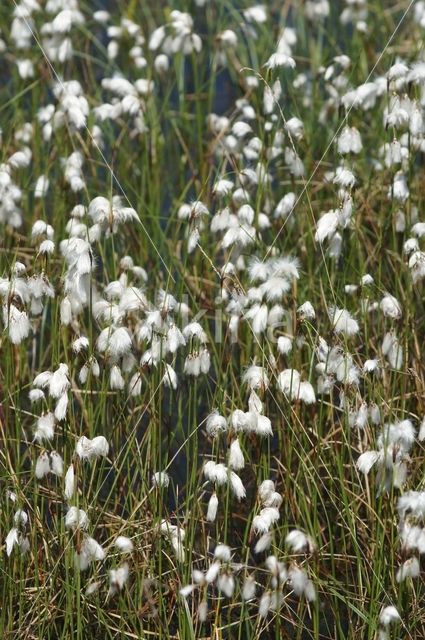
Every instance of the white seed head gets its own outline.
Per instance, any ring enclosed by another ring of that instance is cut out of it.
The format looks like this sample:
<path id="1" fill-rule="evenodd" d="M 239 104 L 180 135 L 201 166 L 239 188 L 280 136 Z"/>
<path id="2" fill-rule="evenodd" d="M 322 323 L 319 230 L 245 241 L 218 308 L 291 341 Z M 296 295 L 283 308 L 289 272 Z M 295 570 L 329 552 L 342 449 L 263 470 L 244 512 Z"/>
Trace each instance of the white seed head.
<path id="1" fill-rule="evenodd" d="M 218 507 L 219 502 L 216 493 L 213 493 L 210 498 L 208 504 L 207 513 L 206 518 L 208 522 L 214 522 L 216 518 Z"/>
<path id="2" fill-rule="evenodd" d="M 229 468 L 233 469 L 234 471 L 238 471 L 244 468 L 245 464 L 244 457 L 240 445 L 239 440 L 235 439 L 231 444 L 229 451 L 229 455 L 228 462 Z"/>

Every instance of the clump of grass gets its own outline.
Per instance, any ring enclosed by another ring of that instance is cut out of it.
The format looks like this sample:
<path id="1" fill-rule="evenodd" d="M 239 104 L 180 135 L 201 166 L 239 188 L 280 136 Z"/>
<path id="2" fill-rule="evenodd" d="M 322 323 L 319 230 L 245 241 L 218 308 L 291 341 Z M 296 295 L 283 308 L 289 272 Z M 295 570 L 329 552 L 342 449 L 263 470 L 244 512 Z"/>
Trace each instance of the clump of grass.
<path id="1" fill-rule="evenodd" d="M 422 280 L 425 274 L 423 203 L 424 106 L 423 3 L 346 2 L 342 11 L 325 0 L 252 6 L 249 2 L 124 3 L 97 10 L 82 2 L 23 1 L 0 6 L 0 73 L 2 78 L 0 191 L 2 332 L 1 337 L 0 469 L 1 638 L 283 637 L 287 638 L 423 638 L 421 557 L 425 550 L 423 466 L 424 421 L 421 346 L 424 335 Z"/>

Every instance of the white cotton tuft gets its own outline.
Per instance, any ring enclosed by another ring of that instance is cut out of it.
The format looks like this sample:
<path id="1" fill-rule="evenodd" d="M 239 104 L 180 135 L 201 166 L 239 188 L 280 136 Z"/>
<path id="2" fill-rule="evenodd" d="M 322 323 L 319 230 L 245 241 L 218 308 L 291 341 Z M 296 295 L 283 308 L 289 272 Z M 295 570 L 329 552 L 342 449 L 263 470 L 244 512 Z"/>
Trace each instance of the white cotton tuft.
<path id="1" fill-rule="evenodd" d="M 82 336 L 78 338 L 72 343 L 72 348 L 74 353 L 79 353 L 84 350 L 87 350 L 89 346 L 89 341 L 87 337 L 83 336 Z"/>
<path id="2" fill-rule="evenodd" d="M 316 313 L 312 304 L 307 299 L 307 302 L 303 302 L 305 303 L 298 307 L 297 312 L 302 319 L 305 320 L 314 320 L 316 316 Z"/>
<path id="3" fill-rule="evenodd" d="M 279 374 L 278 379 L 278 385 L 281 390 L 287 397 L 290 401 L 298 400 L 308 404 L 312 404 L 316 402 L 315 392 L 312 385 L 307 381 L 301 382 L 299 372 L 294 369 L 286 369 Z"/>
<path id="4" fill-rule="evenodd" d="M 379 371 L 379 363 L 378 359 L 369 359 L 364 362 L 363 368 L 363 372 L 366 373 L 371 373 L 375 371 Z"/>
<path id="5" fill-rule="evenodd" d="M 160 488 L 161 487 L 167 488 L 169 485 L 170 479 L 168 474 L 164 471 L 160 471 L 153 474 L 152 479 L 152 486 Z"/>
<path id="6" fill-rule="evenodd" d="M 345 126 L 342 131 L 338 139 L 337 143 L 338 151 L 341 155 L 345 155 L 351 153 L 358 154 L 362 149 L 362 144 L 360 134 L 358 130 L 354 127 Z"/>
<path id="7" fill-rule="evenodd" d="M 134 550 L 134 546 L 132 540 L 125 536 L 120 535 L 116 539 L 114 543 L 115 546 L 120 552 L 125 553 L 130 553 Z"/>
<path id="8" fill-rule="evenodd" d="M 320 243 L 323 243 L 325 239 L 330 238 L 334 235 L 338 227 L 339 223 L 339 212 L 336 210 L 332 210 L 324 214 L 323 214 L 317 223 L 317 227 L 315 235 L 315 240 Z"/>
<path id="9" fill-rule="evenodd" d="M 285 539 L 285 544 L 289 546 L 291 550 L 295 553 L 306 552 L 313 553 L 316 549 L 316 545 L 311 537 L 299 530 L 295 529 L 288 533 Z"/>
<path id="10" fill-rule="evenodd" d="M 67 501 L 71 500 L 74 494 L 75 488 L 75 476 L 74 467 L 72 463 L 68 468 L 68 469 L 65 475 L 64 495 Z"/>
<path id="11" fill-rule="evenodd" d="M 17 528 L 12 528 L 6 537 L 5 544 L 6 542 L 6 555 L 9 557 L 11 554 L 14 546 L 19 544 L 19 533 Z"/>
<path id="12" fill-rule="evenodd" d="M 379 460 L 380 456 L 379 452 L 375 451 L 366 451 L 360 455 L 356 463 L 356 465 L 360 472 L 364 473 L 366 475 L 368 474 L 376 462 Z"/>
<path id="13" fill-rule="evenodd" d="M 405 580 L 405 579 L 409 577 L 414 578 L 418 577 L 420 573 L 420 567 L 418 559 L 415 557 L 411 557 L 403 563 L 397 572 L 396 577 L 397 582 L 401 582 Z"/>
<path id="14" fill-rule="evenodd" d="M 107 457 L 109 450 L 109 445 L 104 436 L 98 436 L 91 440 L 84 436 L 82 436 L 77 442 L 75 450 L 79 458 L 83 460 L 86 459 L 90 461 L 99 457 Z"/>
<path id="15" fill-rule="evenodd" d="M 228 471 L 225 465 L 221 463 L 216 463 L 213 461 L 208 461 L 204 466 L 203 471 L 206 478 L 212 482 L 216 482 L 218 486 L 227 484 L 228 480 Z"/>
<path id="16" fill-rule="evenodd" d="M 254 551 L 257 555 L 264 552 L 268 550 L 271 546 L 272 541 L 272 537 L 270 533 L 266 532 L 259 538 L 255 546 Z"/>
<path id="17" fill-rule="evenodd" d="M 290 399 L 297 399 L 300 382 L 300 375 L 298 371 L 294 369 L 286 369 L 280 373 L 278 377 L 278 385 L 281 391 Z"/>
<path id="18" fill-rule="evenodd" d="M 72 320 L 72 307 L 71 302 L 66 295 L 62 300 L 60 304 L 60 318 L 61 324 L 67 326 L 71 324 Z"/>
<path id="19" fill-rule="evenodd" d="M 288 576 L 293 590 L 296 595 L 305 597 L 308 602 L 316 600 L 316 593 L 313 584 L 307 575 L 305 571 L 295 566 L 289 569 Z"/>
<path id="20" fill-rule="evenodd" d="M 107 353 L 113 358 L 119 358 L 130 352 L 132 346 L 131 337 L 127 328 L 119 327 L 112 331 L 109 336 L 108 344 L 107 349 Z"/>
<path id="21" fill-rule="evenodd" d="M 304 381 L 299 384 L 298 399 L 307 404 L 314 404 L 316 401 L 315 393 L 312 385 L 308 381 Z"/>
<path id="22" fill-rule="evenodd" d="M 230 562 L 231 558 L 231 550 L 229 546 L 224 544 L 218 544 L 215 549 L 214 553 L 214 557 L 222 562 L 226 563 Z"/>
<path id="23" fill-rule="evenodd" d="M 49 413 L 43 415 L 38 418 L 37 425 L 34 435 L 35 440 L 40 443 L 51 440 L 54 436 L 55 417 L 53 413 L 49 412 Z"/>
<path id="24" fill-rule="evenodd" d="M 165 372 L 162 381 L 164 385 L 168 388 L 172 388 L 172 389 L 176 390 L 178 386 L 178 378 L 176 373 L 172 366 L 165 362 Z"/>
<path id="25" fill-rule="evenodd" d="M 397 299 L 393 295 L 388 294 L 381 299 L 380 307 L 385 316 L 395 319 L 401 318 L 402 314 L 402 310 L 400 304 Z"/>
<path id="26" fill-rule="evenodd" d="M 333 325 L 333 329 L 336 334 L 341 333 L 347 336 L 351 336 L 359 333 L 359 326 L 357 322 L 346 309 L 340 309 L 336 307 L 330 307 L 329 314 L 330 318 Z"/>
<path id="27" fill-rule="evenodd" d="M 258 389 L 267 389 L 269 384 L 269 380 L 266 372 L 264 368 L 256 365 L 252 365 L 247 369 L 243 375 L 242 379 L 243 383 L 245 383 L 249 386 L 251 390 Z"/>
<path id="28" fill-rule="evenodd" d="M 54 371 L 49 380 L 49 395 L 53 398 L 58 399 L 66 393 L 70 387 L 69 374 L 69 370 L 67 364 L 61 363 L 56 371 Z"/>
<path id="29" fill-rule="evenodd" d="M 214 437 L 218 435 L 218 434 L 227 430 L 227 422 L 225 418 L 219 414 L 217 410 L 215 410 L 206 418 L 206 431 L 210 437 Z"/>
<path id="30" fill-rule="evenodd" d="M 7 327 L 10 340 L 13 344 L 21 344 L 24 339 L 29 336 L 30 328 L 30 323 L 26 311 L 20 311 L 15 305 L 12 304 L 3 306 L 3 319 L 5 327 Z"/>
<path id="31" fill-rule="evenodd" d="M 60 422 L 65 419 L 68 405 L 68 394 L 65 392 L 58 400 L 55 407 L 54 414 L 55 417 L 58 422 Z"/>
<path id="32" fill-rule="evenodd" d="M 252 576 L 247 576 L 243 584 L 242 593 L 243 600 L 247 601 L 251 600 L 255 597 L 256 591 L 256 586 L 255 577 L 251 575 Z"/>
<path id="33" fill-rule="evenodd" d="M 235 471 L 238 471 L 244 468 L 245 464 L 244 457 L 240 445 L 239 440 L 235 439 L 231 444 L 230 448 L 229 453 L 228 463 L 229 467 Z"/>
<path id="34" fill-rule="evenodd" d="M 224 594 L 227 598 L 231 598 L 234 592 L 235 586 L 235 581 L 232 575 L 227 573 L 223 573 L 218 576 L 216 584 L 218 591 Z"/>
<path id="35" fill-rule="evenodd" d="M 101 545 L 94 539 L 88 536 L 86 536 L 83 541 L 81 548 L 80 553 L 76 552 L 75 555 L 75 559 L 76 565 L 79 570 L 84 571 L 88 568 L 91 563 L 95 561 L 101 561 L 105 559 L 105 552 Z"/>
<path id="36" fill-rule="evenodd" d="M 122 375 L 120 367 L 117 365 L 113 365 L 110 370 L 109 385 L 112 390 L 123 390 L 125 385 L 124 379 Z"/>
<path id="37" fill-rule="evenodd" d="M 216 518 L 217 514 L 218 506 L 219 502 L 216 493 L 214 492 L 211 496 L 208 505 L 206 518 L 208 522 L 214 522 Z"/>
<path id="38" fill-rule="evenodd" d="M 277 348 L 280 354 L 285 355 L 289 354 L 292 350 L 292 340 L 290 337 L 284 336 L 279 336 L 277 344 Z"/>
<path id="39" fill-rule="evenodd" d="M 75 506 L 70 506 L 65 516 L 65 527 L 69 529 L 75 529 L 79 528 L 84 530 L 88 528 L 89 524 L 89 520 L 86 512 L 83 510 Z"/>
<path id="40" fill-rule="evenodd" d="M 203 600 L 199 605 L 198 610 L 198 616 L 199 620 L 201 623 L 205 623 L 207 619 L 208 613 L 208 605 L 207 601 Z"/>
<path id="41" fill-rule="evenodd" d="M 45 399 L 45 397 L 44 392 L 40 389 L 33 389 L 28 393 L 31 404 Z"/>
<path id="42" fill-rule="evenodd" d="M 277 508 L 271 507 L 266 507 L 261 510 L 259 514 L 253 518 L 252 525 L 253 532 L 262 534 L 268 532 L 271 527 L 279 518 L 279 512 Z"/>
<path id="43" fill-rule="evenodd" d="M 271 596 L 269 592 L 265 591 L 262 595 L 259 604 L 258 614 L 260 618 L 265 618 L 268 614 L 270 610 L 271 604 Z"/>
<path id="44" fill-rule="evenodd" d="M 268 437 L 273 435 L 272 425 L 270 420 L 267 416 L 261 415 L 256 415 L 251 413 L 250 415 L 256 419 L 253 428 L 253 432 L 263 437 Z"/>
<path id="45" fill-rule="evenodd" d="M 271 480 L 264 480 L 260 485 L 258 489 L 258 495 L 260 500 L 263 504 L 275 490 L 275 485 L 273 481 Z"/>
<path id="46" fill-rule="evenodd" d="M 383 608 L 380 614 L 379 620 L 382 625 L 386 627 L 392 623 L 400 620 L 400 615 L 397 610 L 395 606 L 390 605 Z"/>
<path id="47" fill-rule="evenodd" d="M 109 578 L 110 584 L 108 594 L 109 597 L 117 593 L 123 589 L 128 579 L 129 575 L 129 567 L 128 563 L 125 563 L 116 569 L 109 569 Z"/>
<path id="48" fill-rule="evenodd" d="M 402 345 L 399 343 L 398 339 L 394 333 L 388 332 L 384 337 L 382 344 L 382 353 L 387 359 L 391 367 L 398 370 L 402 368 L 403 364 L 404 354 Z"/>
<path id="49" fill-rule="evenodd" d="M 45 197 L 49 187 L 49 182 L 48 178 L 44 175 L 41 175 L 37 180 L 34 189 L 34 197 L 37 198 L 41 198 Z"/>
<path id="50" fill-rule="evenodd" d="M 220 570 L 221 564 L 219 561 L 214 561 L 209 567 L 205 575 L 205 583 L 210 584 L 215 581 L 218 575 Z"/>
<path id="51" fill-rule="evenodd" d="M 230 486 L 233 493 L 238 500 L 244 499 L 246 496 L 246 491 L 241 479 L 234 471 L 230 471 Z"/>
<path id="52" fill-rule="evenodd" d="M 40 454 L 37 460 L 35 467 L 35 474 L 36 478 L 40 480 L 50 472 L 50 462 L 48 453 L 45 451 Z"/>
<path id="53" fill-rule="evenodd" d="M 63 474 L 63 460 L 59 453 L 55 452 L 57 451 L 52 451 L 50 455 L 50 464 L 52 473 L 57 476 L 61 477 Z"/>

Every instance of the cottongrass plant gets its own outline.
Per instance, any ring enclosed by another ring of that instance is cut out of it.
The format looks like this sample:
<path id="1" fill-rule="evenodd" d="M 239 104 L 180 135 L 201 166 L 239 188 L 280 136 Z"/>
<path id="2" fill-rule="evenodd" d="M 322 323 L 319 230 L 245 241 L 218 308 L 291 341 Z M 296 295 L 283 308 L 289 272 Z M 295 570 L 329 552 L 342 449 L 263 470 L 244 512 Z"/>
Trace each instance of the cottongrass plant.
<path id="1" fill-rule="evenodd" d="M 2 77 L 0 187 L 0 300 L 1 304 L 0 507 L 0 634 L 2 638 L 316 638 L 423 638 L 425 519 L 424 457 L 423 280 L 425 276 L 423 193 L 425 78 L 425 3 L 345 1 L 338 7 L 325 0 L 255 4 L 247 0 L 107 3 L 94 7 L 79 0 L 13 0 L 0 6 L 0 73 Z"/>

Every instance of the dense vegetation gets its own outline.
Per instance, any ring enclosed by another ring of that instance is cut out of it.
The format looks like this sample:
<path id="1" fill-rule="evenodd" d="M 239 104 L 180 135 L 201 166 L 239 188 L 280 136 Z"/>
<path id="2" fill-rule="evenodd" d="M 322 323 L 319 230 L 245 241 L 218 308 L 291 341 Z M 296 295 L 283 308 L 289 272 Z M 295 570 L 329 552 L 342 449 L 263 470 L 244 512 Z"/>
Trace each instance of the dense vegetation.
<path id="1" fill-rule="evenodd" d="M 425 439 L 424 296 L 425 2 L 282 0 L 252 6 L 249 0 L 134 0 L 99 3 L 77 0 L 5 0 L 0 7 L 0 306 L 0 638 L 21 640 L 167 638 L 422 639 L 425 635 L 423 560 L 425 549 L 424 445 Z"/>

